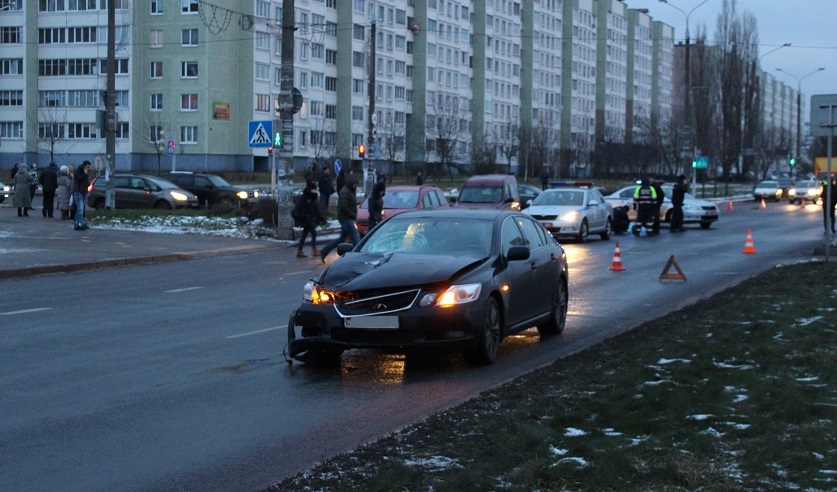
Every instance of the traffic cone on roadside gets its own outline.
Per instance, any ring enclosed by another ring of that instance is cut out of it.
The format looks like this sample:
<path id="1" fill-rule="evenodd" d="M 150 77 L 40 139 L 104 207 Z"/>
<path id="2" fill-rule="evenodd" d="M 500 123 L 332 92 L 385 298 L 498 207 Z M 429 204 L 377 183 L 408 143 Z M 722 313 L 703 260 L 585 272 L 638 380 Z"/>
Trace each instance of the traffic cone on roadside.
<path id="1" fill-rule="evenodd" d="M 762 197 L 760 204 L 759 209 L 766 209 L 766 204 L 764 199 Z"/>
<path id="2" fill-rule="evenodd" d="M 624 271 L 626 270 L 623 266 L 621 262 L 621 254 L 620 247 L 618 241 L 615 244 L 615 250 L 612 264 L 609 268 L 609 270 L 614 271 Z"/>
<path id="3" fill-rule="evenodd" d="M 754 245 L 752 234 L 750 229 L 748 229 L 744 248 L 742 252 L 745 254 L 755 254 L 756 252 Z"/>
<path id="4" fill-rule="evenodd" d="M 806 206 L 805 198 L 803 197 L 800 202 L 800 208 L 804 209 Z"/>
<path id="5" fill-rule="evenodd" d="M 732 201 L 728 201 L 727 210 L 727 211 L 732 212 L 733 210 L 733 205 Z"/>

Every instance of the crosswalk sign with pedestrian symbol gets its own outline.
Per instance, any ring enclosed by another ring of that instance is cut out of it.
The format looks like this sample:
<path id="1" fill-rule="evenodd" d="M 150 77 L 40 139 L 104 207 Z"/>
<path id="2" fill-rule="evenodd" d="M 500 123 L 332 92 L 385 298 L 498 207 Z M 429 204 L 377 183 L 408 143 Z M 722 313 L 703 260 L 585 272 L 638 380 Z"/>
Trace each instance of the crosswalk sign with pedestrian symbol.
<path id="1" fill-rule="evenodd" d="M 267 148 L 272 145 L 273 123 L 271 120 L 251 120 L 248 125 L 248 143 L 250 148 Z"/>

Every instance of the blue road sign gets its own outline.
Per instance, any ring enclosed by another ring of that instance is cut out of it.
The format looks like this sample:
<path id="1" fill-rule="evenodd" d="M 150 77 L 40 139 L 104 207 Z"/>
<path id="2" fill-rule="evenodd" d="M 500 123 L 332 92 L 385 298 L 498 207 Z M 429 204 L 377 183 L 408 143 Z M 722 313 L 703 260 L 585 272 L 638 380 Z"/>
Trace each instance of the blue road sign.
<path id="1" fill-rule="evenodd" d="M 248 143 L 250 148 L 267 148 L 271 146 L 273 142 L 272 138 L 273 132 L 273 122 L 270 120 L 250 120 L 248 126 Z"/>
<path id="2" fill-rule="evenodd" d="M 342 163 L 340 159 L 336 159 L 334 162 L 334 167 L 335 175 L 339 175 L 340 172 L 342 168 Z"/>

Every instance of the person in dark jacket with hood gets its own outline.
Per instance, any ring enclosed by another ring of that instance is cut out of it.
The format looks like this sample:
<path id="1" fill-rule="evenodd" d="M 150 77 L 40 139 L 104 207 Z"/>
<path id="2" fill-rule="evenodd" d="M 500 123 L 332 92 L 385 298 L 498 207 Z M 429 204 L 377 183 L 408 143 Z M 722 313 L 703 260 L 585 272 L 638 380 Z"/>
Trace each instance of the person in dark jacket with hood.
<path id="1" fill-rule="evenodd" d="M 377 173 L 377 179 L 373 186 L 372 185 L 371 195 L 368 202 L 368 210 L 369 214 L 368 219 L 368 226 L 370 230 L 383 220 L 384 201 L 384 197 L 386 193 L 386 182 L 384 173 L 380 169 Z"/>
<path id="2" fill-rule="evenodd" d="M 57 165 L 53 162 L 42 171 L 39 177 L 39 183 L 42 185 L 43 195 L 42 216 L 52 218 L 55 207 L 55 197 L 58 184 Z"/>
<path id="3" fill-rule="evenodd" d="M 76 209 L 74 224 L 74 230 L 85 230 L 90 227 L 85 224 L 84 217 L 84 213 L 87 200 L 88 188 L 90 183 L 89 176 L 89 170 L 91 163 L 86 160 L 75 170 L 74 177 L 74 188 L 73 199 Z"/>
<path id="4" fill-rule="evenodd" d="M 350 238 L 351 244 L 356 244 L 361 240 L 356 226 L 357 210 L 358 206 L 357 199 L 357 191 L 358 183 L 357 178 L 354 174 L 349 174 L 343 187 L 338 194 L 337 215 L 341 228 L 340 234 L 323 248 L 320 255 L 323 262 L 330 251 L 337 247 L 340 243 L 344 242 L 345 238 Z"/>
<path id="5" fill-rule="evenodd" d="M 688 191 L 688 187 L 685 176 L 681 174 L 677 179 L 677 183 L 673 186 L 671 199 L 672 203 L 672 215 L 670 227 L 670 232 L 672 233 L 684 231 L 683 224 L 683 207 L 685 195 Z"/>
<path id="6" fill-rule="evenodd" d="M 34 182 L 26 164 L 21 164 L 15 176 L 13 184 L 15 192 L 13 201 L 13 205 L 17 208 L 18 217 L 29 216 L 28 212 L 31 207 L 32 202 L 30 192 L 30 187 Z"/>
<path id="7" fill-rule="evenodd" d="M 661 179 L 657 178 L 652 181 L 651 186 L 655 189 L 656 197 L 653 203 L 652 220 L 652 234 L 659 234 L 660 230 L 660 215 L 661 207 L 664 202 L 665 194 L 661 186 L 663 182 Z"/>

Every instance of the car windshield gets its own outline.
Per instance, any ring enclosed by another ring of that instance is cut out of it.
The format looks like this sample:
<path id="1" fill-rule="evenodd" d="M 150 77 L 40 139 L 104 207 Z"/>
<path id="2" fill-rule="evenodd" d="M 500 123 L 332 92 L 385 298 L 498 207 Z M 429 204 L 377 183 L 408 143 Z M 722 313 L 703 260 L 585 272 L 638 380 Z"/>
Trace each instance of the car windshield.
<path id="1" fill-rule="evenodd" d="M 501 202 L 502 196 L 502 188 L 499 186 L 472 186 L 463 188 L 458 201 L 465 203 L 497 203 Z"/>
<path id="2" fill-rule="evenodd" d="M 436 255 L 443 256 L 473 256 L 479 258 L 488 256 L 492 248 L 493 221 L 485 220 L 446 218 L 415 218 L 411 219 L 395 216 L 382 224 L 366 238 L 359 251 L 366 253 L 385 253 L 389 252 Z"/>
<path id="3" fill-rule="evenodd" d="M 807 181 L 800 181 L 797 185 L 798 188 L 814 188 L 818 187 L 818 186 L 817 182 L 805 180 Z"/>
<path id="4" fill-rule="evenodd" d="M 531 205 L 568 206 L 580 206 L 584 204 L 584 191 L 568 190 L 547 190 L 540 194 L 533 200 Z"/>
<path id="5" fill-rule="evenodd" d="M 384 196 L 384 209 L 414 209 L 418 207 L 419 193 L 418 191 L 410 190 L 387 190 Z M 368 209 L 369 197 L 358 207 L 362 209 Z"/>
<path id="6" fill-rule="evenodd" d="M 778 183 L 775 181 L 762 181 L 756 186 L 759 188 L 778 188 Z"/>
<path id="7" fill-rule="evenodd" d="M 148 181 L 156 185 L 161 189 L 171 189 L 178 188 L 176 185 L 168 181 L 161 179 L 149 176 L 143 177 Z"/>
<path id="8" fill-rule="evenodd" d="M 227 187 L 231 186 L 225 179 L 219 176 L 215 175 L 208 175 L 207 178 L 215 187 Z"/>

